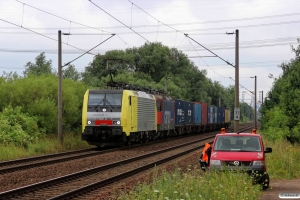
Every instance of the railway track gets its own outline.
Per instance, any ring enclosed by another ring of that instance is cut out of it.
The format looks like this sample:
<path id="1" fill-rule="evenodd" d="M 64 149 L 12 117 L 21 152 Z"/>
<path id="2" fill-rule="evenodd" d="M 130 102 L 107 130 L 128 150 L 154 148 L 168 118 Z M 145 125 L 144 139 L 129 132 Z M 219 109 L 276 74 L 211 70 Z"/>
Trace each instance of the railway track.
<path id="1" fill-rule="evenodd" d="M 8 161 L 0 162 L 0 174 L 3 174 L 17 171 L 21 170 L 25 170 L 31 168 L 44 166 L 68 161 L 73 160 L 99 155 L 107 153 L 118 150 L 121 150 L 140 147 L 142 145 L 150 145 L 154 143 L 155 142 L 150 142 L 146 144 L 139 144 L 128 147 L 124 147 L 116 148 L 105 150 L 101 150 L 101 151 L 94 148 L 82 150 L 59 153 L 46 155 L 27 158 Z M 168 140 L 178 139 L 178 137 L 173 137 L 175 138 L 169 138 Z M 167 140 L 161 140 L 157 142 L 162 142 Z M 187 136 L 183 136 L 181 137 L 185 137 Z"/>
<path id="2" fill-rule="evenodd" d="M 85 193 L 92 190 L 103 187 L 107 185 L 131 176 L 141 172 L 177 158 L 199 149 L 200 148 L 199 143 L 207 140 L 211 141 L 214 137 L 214 135 L 200 137 L 198 140 L 152 152 L 127 159 L 86 170 L 49 180 L 23 187 L 0 193 L 0 199 L 22 198 L 23 199 L 69 199 Z M 250 127 L 242 129 L 242 132 L 250 129 Z M 119 172 L 116 174 L 112 172 L 113 167 L 115 172 Z"/>

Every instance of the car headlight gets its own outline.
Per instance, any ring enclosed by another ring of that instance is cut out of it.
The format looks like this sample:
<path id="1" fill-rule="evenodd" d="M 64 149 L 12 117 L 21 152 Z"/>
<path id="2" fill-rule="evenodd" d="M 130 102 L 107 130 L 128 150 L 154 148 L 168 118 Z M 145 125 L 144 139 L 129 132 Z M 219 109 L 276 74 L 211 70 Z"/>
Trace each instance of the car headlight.
<path id="1" fill-rule="evenodd" d="M 91 124 L 91 121 L 86 122 L 89 124 Z"/>
<path id="2" fill-rule="evenodd" d="M 251 165 L 256 166 L 264 166 L 265 165 L 265 161 L 261 160 L 263 161 L 253 161 L 253 164 Z"/>
<path id="3" fill-rule="evenodd" d="M 117 121 L 117 124 L 120 124 L 120 121 Z"/>
<path id="4" fill-rule="evenodd" d="M 210 160 L 210 166 L 217 165 L 221 165 L 221 161 L 219 160 Z"/>

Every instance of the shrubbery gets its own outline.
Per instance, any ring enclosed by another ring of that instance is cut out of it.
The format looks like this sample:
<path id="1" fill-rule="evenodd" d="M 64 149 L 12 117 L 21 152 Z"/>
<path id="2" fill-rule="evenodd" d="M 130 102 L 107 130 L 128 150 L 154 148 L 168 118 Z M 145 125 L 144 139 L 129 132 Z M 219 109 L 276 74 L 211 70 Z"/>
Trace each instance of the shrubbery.
<path id="1" fill-rule="evenodd" d="M 3 110 L 0 114 L 0 143 L 4 144 L 11 144 L 18 145 L 27 146 L 28 142 L 29 142 L 38 137 L 41 132 L 38 128 L 37 122 L 37 118 L 35 117 L 31 117 L 26 114 L 22 113 L 22 108 L 20 107 L 13 108 L 10 104 L 8 107 Z"/>
<path id="2" fill-rule="evenodd" d="M 41 133 L 57 133 L 57 120 L 58 84 L 58 79 L 56 75 L 50 74 L 43 74 L 45 75 L 38 76 L 18 77 L 12 76 L 2 77 L 0 81 L 0 111 L 6 112 L 5 108 L 10 105 L 9 111 L 14 110 L 21 116 L 25 116 L 30 117 L 35 120 L 37 129 Z M 63 131 L 66 132 L 74 130 L 78 130 L 81 126 L 81 118 L 82 102 L 83 96 L 87 88 L 82 82 L 77 82 L 70 79 L 63 79 L 62 89 L 63 97 Z M 12 131 L 7 124 L 13 125 L 10 121 L 6 122 L 5 119 L 8 120 L 8 118 L 1 118 L 2 123 L 0 126 L 0 132 L 7 132 Z M 28 134 L 25 124 L 21 124 L 23 131 Z M 15 131 L 20 130 L 16 123 L 14 126 Z M 24 141 L 30 140 L 25 135 L 22 137 Z M 4 139 L 7 143 L 7 137 L 5 140 L 3 135 L 0 139 L 4 143 Z M 18 139 L 16 144 L 20 143 L 21 139 Z M 21 113 L 27 113 L 26 115 Z M 18 135 L 22 135 L 20 132 Z"/>

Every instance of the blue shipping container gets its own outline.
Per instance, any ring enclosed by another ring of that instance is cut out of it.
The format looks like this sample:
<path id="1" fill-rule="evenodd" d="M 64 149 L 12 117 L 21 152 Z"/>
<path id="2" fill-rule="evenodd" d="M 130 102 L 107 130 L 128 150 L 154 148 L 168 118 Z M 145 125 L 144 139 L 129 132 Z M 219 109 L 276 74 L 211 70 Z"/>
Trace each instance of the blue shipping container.
<path id="1" fill-rule="evenodd" d="M 213 124 L 214 123 L 214 119 L 213 106 L 208 106 L 208 124 Z"/>
<path id="2" fill-rule="evenodd" d="M 193 114 L 194 112 L 193 108 L 193 104 L 194 103 L 190 102 L 185 101 L 185 106 L 184 104 L 185 110 L 185 124 L 187 125 L 194 124 Z"/>
<path id="3" fill-rule="evenodd" d="M 213 106 L 213 115 L 214 119 L 213 117 L 213 123 L 216 124 L 217 124 L 218 112 L 218 108 L 215 106 Z"/>
<path id="4" fill-rule="evenodd" d="M 221 123 L 224 124 L 225 122 L 225 107 L 221 107 Z"/>
<path id="5" fill-rule="evenodd" d="M 194 123 L 200 125 L 201 123 L 201 114 L 202 116 L 201 109 L 201 104 L 195 103 L 194 106 Z"/>
<path id="6" fill-rule="evenodd" d="M 217 113 L 218 117 L 217 122 L 219 124 L 223 123 L 221 121 L 221 115 L 222 109 L 221 108 L 223 107 L 217 107 L 218 111 Z"/>
<path id="7" fill-rule="evenodd" d="M 166 125 L 168 125 L 166 124 L 174 125 L 170 127 L 174 127 L 175 122 L 174 117 L 174 100 L 164 100 L 163 112 L 162 123 Z"/>
<path id="8" fill-rule="evenodd" d="M 184 125 L 185 123 L 185 105 L 183 100 L 177 100 L 176 98 L 175 103 L 175 126 L 178 125 Z"/>

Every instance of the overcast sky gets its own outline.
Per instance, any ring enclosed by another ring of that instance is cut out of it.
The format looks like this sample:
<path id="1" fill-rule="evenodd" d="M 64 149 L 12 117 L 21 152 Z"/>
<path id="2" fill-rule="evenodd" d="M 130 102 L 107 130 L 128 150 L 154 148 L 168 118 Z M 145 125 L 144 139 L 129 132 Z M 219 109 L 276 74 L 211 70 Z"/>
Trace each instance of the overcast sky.
<path id="1" fill-rule="evenodd" d="M 257 91 L 263 91 L 265 97 L 274 82 L 267 76 L 271 73 L 275 76 L 279 76 L 282 70 L 276 66 L 288 61 L 294 57 L 290 45 L 297 45 L 297 39 L 300 34 L 300 0 L 213 0 L 209 1 L 199 0 L 134 0 L 130 1 L 126 0 L 67 0 L 0 0 L 0 72 L 17 71 L 21 76 L 27 62 L 34 62 L 36 57 L 42 52 L 46 52 L 46 58 L 52 60 L 54 68 L 57 68 L 57 32 L 70 33 L 75 35 L 63 35 L 63 65 L 83 53 L 77 49 L 88 50 L 110 37 L 112 33 L 117 34 L 91 52 L 95 54 L 103 54 L 109 50 L 142 46 L 146 41 L 153 42 L 160 42 L 164 45 L 182 50 L 200 69 L 207 69 L 208 77 L 214 81 L 218 81 L 225 86 L 234 84 L 235 72 L 234 68 L 218 58 L 212 57 L 198 57 L 202 56 L 212 56 L 212 54 L 190 39 L 185 37 L 183 33 L 187 33 L 190 37 L 230 63 L 235 64 L 235 35 L 224 34 L 239 30 L 240 54 L 239 58 L 240 64 L 240 84 L 244 87 L 240 87 L 240 100 L 242 101 L 244 91 L 244 100 L 249 103 L 251 98 L 249 91 L 254 91 L 254 79 L 249 78 L 257 75 Z M 79 72 L 83 71 L 86 66 L 93 60 L 94 55 L 85 55 L 73 63 Z M 34 31 L 34 33 L 24 28 Z"/>

